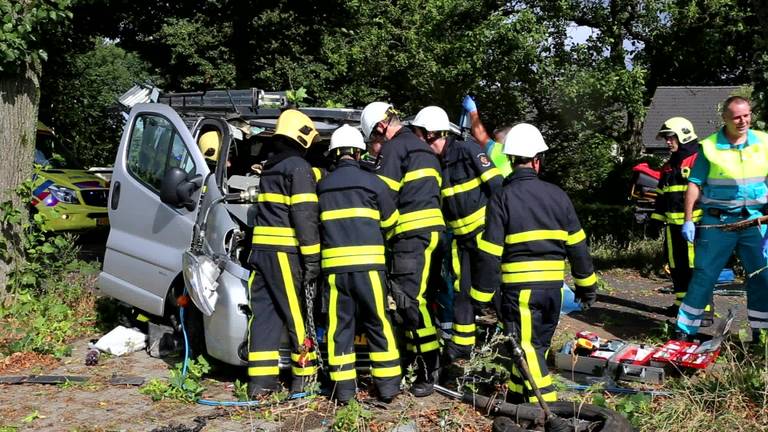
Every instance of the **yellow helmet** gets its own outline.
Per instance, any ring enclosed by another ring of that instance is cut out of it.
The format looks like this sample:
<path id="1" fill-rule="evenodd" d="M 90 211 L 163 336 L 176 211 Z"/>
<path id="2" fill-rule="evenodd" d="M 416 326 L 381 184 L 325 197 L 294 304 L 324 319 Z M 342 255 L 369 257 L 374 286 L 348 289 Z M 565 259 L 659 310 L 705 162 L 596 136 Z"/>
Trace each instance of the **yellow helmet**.
<path id="1" fill-rule="evenodd" d="M 218 131 L 207 131 L 200 136 L 198 143 L 200 150 L 205 158 L 214 162 L 218 161 L 218 157 L 220 144 L 220 139 Z"/>
<path id="2" fill-rule="evenodd" d="M 277 121 L 274 135 L 281 135 L 289 138 L 296 142 L 304 148 L 308 148 L 312 143 L 318 134 L 313 122 L 306 114 L 294 109 L 290 109 L 283 112 Z"/>
<path id="3" fill-rule="evenodd" d="M 657 139 L 661 139 L 668 134 L 675 134 L 681 144 L 685 144 L 697 138 L 692 123 L 684 117 L 672 117 L 663 123 L 657 135 Z"/>

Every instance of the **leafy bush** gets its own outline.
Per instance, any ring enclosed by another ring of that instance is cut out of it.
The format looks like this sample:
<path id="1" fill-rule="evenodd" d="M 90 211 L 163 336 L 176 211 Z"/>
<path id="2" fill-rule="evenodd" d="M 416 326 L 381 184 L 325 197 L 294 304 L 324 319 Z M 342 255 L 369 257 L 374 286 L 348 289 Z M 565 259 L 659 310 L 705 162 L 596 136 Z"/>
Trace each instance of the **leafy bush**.
<path id="1" fill-rule="evenodd" d="M 210 366 L 203 356 L 199 356 L 196 360 L 190 359 L 187 366 L 187 372 L 185 376 L 183 373 L 183 363 L 177 363 L 174 369 L 170 371 L 169 379 L 165 381 L 158 379 L 152 379 L 139 390 L 141 394 L 149 395 L 153 401 L 159 401 L 165 399 L 173 399 L 188 403 L 192 403 L 198 400 L 206 388 L 201 384 L 202 376 L 211 370 Z"/>

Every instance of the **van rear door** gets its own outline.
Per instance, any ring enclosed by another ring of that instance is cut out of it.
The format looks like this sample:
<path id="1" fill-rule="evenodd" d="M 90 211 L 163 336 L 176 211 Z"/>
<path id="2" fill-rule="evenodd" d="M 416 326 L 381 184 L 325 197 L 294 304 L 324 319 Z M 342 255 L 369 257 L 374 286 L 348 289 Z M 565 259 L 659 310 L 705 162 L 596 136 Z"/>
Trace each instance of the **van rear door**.
<path id="1" fill-rule="evenodd" d="M 181 281 L 182 254 L 190 245 L 201 189 L 195 191 L 192 198 L 196 205 L 193 210 L 175 207 L 160 201 L 161 184 L 167 170 L 173 167 L 181 168 L 189 178 L 199 175 L 205 178 L 210 171 L 187 126 L 173 109 L 163 104 L 137 104 L 132 108 L 121 139 L 112 175 L 109 202 L 110 233 L 107 241 L 103 269 L 99 277 L 98 286 L 105 294 L 156 315 L 163 315 L 164 301 L 169 288 L 177 280 Z"/>

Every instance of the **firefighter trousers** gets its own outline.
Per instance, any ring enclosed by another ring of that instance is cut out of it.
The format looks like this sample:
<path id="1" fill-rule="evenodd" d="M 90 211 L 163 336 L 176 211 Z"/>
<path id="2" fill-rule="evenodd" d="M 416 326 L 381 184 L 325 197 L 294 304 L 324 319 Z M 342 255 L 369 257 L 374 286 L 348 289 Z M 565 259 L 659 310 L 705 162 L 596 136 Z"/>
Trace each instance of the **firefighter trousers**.
<path id="1" fill-rule="evenodd" d="M 391 246 L 391 263 L 390 280 L 392 293 L 405 330 L 406 348 L 408 356 L 403 359 L 409 364 L 420 356 L 421 360 L 417 362 L 417 380 L 431 381 L 432 374 L 437 368 L 439 346 L 436 326 L 428 306 L 428 297 L 432 297 L 437 293 L 428 293 L 427 289 L 433 252 L 438 244 L 440 232 L 434 231 L 395 238 Z"/>
<path id="2" fill-rule="evenodd" d="M 557 394 L 546 364 L 546 356 L 550 346 L 552 337 L 559 321 L 562 298 L 561 282 L 546 288 L 524 288 L 519 285 L 503 284 L 501 288 L 501 308 L 505 334 L 514 336 L 522 349 L 533 379 L 539 388 L 545 401 L 549 402 L 557 400 Z M 532 387 L 524 378 L 524 374 L 514 364 L 511 368 L 509 388 L 511 394 L 510 401 L 518 403 L 523 402 L 537 403 Z"/>
<path id="3" fill-rule="evenodd" d="M 278 389 L 279 363 L 279 351 L 283 330 L 287 327 L 291 351 L 291 360 L 293 380 L 291 391 L 301 391 L 304 382 L 316 373 L 317 352 L 304 347 L 304 342 L 306 334 L 300 300 L 301 296 L 300 259 L 297 254 L 283 252 L 260 250 L 253 250 L 249 260 L 253 270 L 249 282 L 250 305 L 252 313 L 249 324 L 248 374 L 249 378 L 249 391 L 251 395 Z"/>
<path id="4" fill-rule="evenodd" d="M 673 282 L 675 297 L 675 305 L 679 306 L 686 293 L 693 273 L 694 261 L 694 246 L 682 236 L 682 225 L 666 225 L 664 249 Z"/>
<path id="5" fill-rule="evenodd" d="M 331 379 L 334 383 L 334 397 L 341 401 L 347 401 L 353 398 L 356 390 L 356 379 L 354 342 L 356 326 L 356 315 L 361 320 L 368 339 L 371 364 L 371 374 L 382 398 L 391 398 L 399 392 L 401 375 L 400 358 L 392 326 L 386 312 L 385 275 L 383 271 L 372 270 L 367 272 L 352 272 L 329 274 L 327 278 L 329 290 L 328 359 Z"/>
<path id="6" fill-rule="evenodd" d="M 474 310 L 470 295 L 472 275 L 477 271 L 478 257 L 479 252 L 476 235 L 469 238 L 453 239 L 451 248 L 452 268 L 454 276 L 454 300 L 453 304 L 454 312 L 451 339 L 446 345 L 446 354 L 450 359 L 461 358 L 469 358 L 475 342 L 476 328 Z"/>

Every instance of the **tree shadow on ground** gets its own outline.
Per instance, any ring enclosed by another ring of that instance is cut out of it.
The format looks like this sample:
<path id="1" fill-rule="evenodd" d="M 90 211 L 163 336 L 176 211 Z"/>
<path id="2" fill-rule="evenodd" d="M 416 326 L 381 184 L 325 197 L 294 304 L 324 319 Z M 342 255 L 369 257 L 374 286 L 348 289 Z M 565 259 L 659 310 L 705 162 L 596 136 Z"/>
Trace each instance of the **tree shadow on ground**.
<path id="1" fill-rule="evenodd" d="M 656 314 L 664 316 L 670 316 L 667 307 L 662 307 L 650 305 L 629 299 L 602 294 L 598 294 L 597 299 L 598 303 L 610 304 L 624 307 L 636 310 L 640 312 L 644 312 Z"/>
<path id="2" fill-rule="evenodd" d="M 621 339 L 628 340 L 635 340 L 658 336 L 661 328 L 668 324 L 666 320 L 658 318 L 648 313 L 641 311 L 634 312 L 597 305 L 584 312 L 575 312 L 569 315 L 574 319 L 583 322 L 586 324 L 597 326 Z"/>

